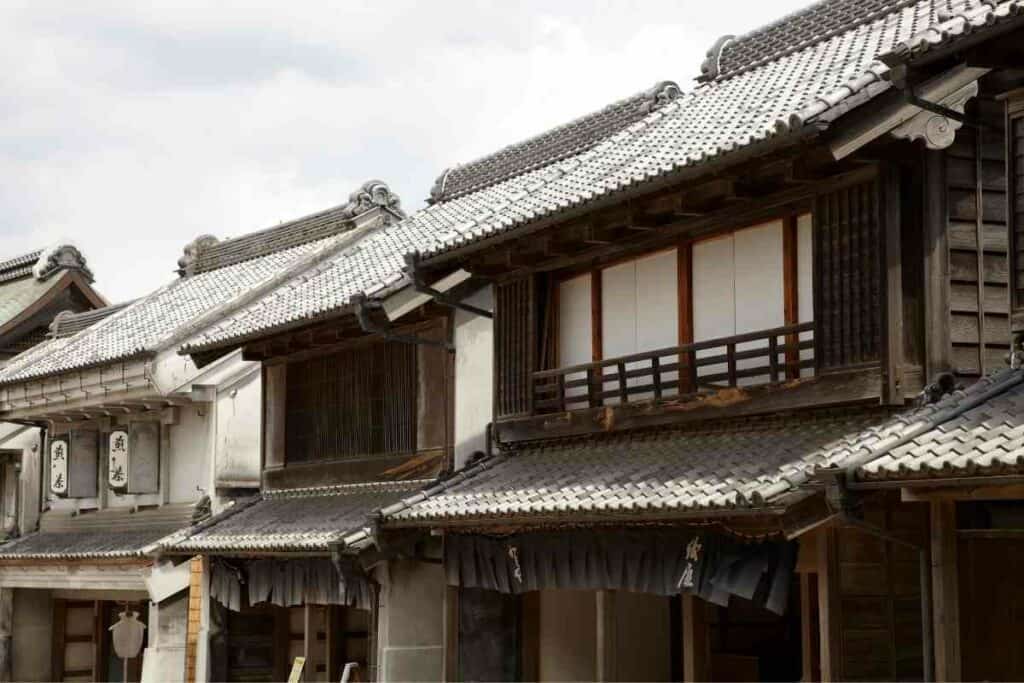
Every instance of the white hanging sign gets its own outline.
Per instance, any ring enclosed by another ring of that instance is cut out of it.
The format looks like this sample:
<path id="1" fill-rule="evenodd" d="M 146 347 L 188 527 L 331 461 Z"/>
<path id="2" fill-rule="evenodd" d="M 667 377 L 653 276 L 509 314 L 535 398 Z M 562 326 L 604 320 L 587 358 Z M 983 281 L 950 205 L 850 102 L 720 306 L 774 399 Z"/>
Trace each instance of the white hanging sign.
<path id="1" fill-rule="evenodd" d="M 138 612 L 127 610 L 119 613 L 119 620 L 108 629 L 112 634 L 112 638 L 115 654 L 123 659 L 129 659 L 137 657 L 141 653 L 146 625 L 138 620 Z"/>
<path id="2" fill-rule="evenodd" d="M 52 492 L 58 495 L 67 495 L 68 491 L 68 471 L 69 445 L 67 441 L 62 439 L 54 439 L 50 445 L 50 488 Z"/>
<path id="3" fill-rule="evenodd" d="M 129 455 L 129 436 L 126 430 L 116 430 L 109 434 L 108 482 L 110 487 L 116 489 L 122 489 L 127 487 L 128 481 Z"/>

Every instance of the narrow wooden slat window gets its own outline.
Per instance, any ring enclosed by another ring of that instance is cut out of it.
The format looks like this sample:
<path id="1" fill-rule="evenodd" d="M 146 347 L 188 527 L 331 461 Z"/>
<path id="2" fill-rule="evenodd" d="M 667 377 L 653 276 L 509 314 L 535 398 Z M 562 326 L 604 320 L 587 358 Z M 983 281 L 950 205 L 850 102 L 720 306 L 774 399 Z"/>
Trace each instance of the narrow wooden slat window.
<path id="1" fill-rule="evenodd" d="M 293 363 L 288 366 L 286 395 L 285 442 L 287 463 L 381 454 L 400 454 L 414 452 L 416 445 L 416 346 L 388 341 L 348 350 L 326 356 Z"/>
<path id="2" fill-rule="evenodd" d="M 494 326 L 495 330 L 495 413 L 497 417 L 505 417 L 529 414 L 533 389 L 531 376 L 534 369 L 535 326 L 534 321 L 534 282 L 532 276 L 496 285 Z"/>
<path id="3" fill-rule="evenodd" d="M 1008 203 L 1010 208 L 1008 216 L 1011 221 L 1012 257 L 1013 263 L 1011 271 L 1012 275 L 1014 320 L 1012 329 L 1016 334 L 1024 330 L 1024 94 L 1018 93 L 1016 97 L 1009 100 L 1007 104 L 1007 124 L 1008 158 L 1007 167 L 1010 173 L 1009 194 Z"/>

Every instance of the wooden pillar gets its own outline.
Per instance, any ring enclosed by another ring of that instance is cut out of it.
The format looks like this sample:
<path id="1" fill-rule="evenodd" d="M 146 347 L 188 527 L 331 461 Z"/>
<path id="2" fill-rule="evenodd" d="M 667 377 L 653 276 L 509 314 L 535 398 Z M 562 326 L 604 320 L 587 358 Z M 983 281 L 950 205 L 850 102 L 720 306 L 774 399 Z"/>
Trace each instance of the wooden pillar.
<path id="1" fill-rule="evenodd" d="M 957 543 L 956 531 L 955 501 L 932 501 L 930 510 L 933 623 L 935 663 L 935 681 L 957 681 L 961 679 L 961 651 L 958 594 Z"/>
<path id="2" fill-rule="evenodd" d="M 14 589 L 3 587 L 0 591 L 0 682 L 12 681 L 12 648 L 13 626 L 13 611 Z"/>
<path id="3" fill-rule="evenodd" d="M 521 621 L 520 629 L 521 640 L 520 681 L 538 681 L 540 677 L 540 592 L 532 591 L 522 595 L 520 599 Z"/>
<path id="4" fill-rule="evenodd" d="M 202 593 L 204 570 L 204 559 L 201 555 L 190 559 L 190 575 L 186 632 L 185 663 L 185 683 L 195 683 L 196 678 L 199 641 L 202 628 Z M 199 679 L 206 679 L 204 675 Z"/>
<path id="5" fill-rule="evenodd" d="M 711 680 L 710 651 L 710 642 L 706 611 L 708 607 L 707 603 L 693 595 L 684 595 L 682 600 L 683 608 L 683 642 L 684 664 L 684 681 L 690 682 Z"/>
<path id="6" fill-rule="evenodd" d="M 617 645 L 616 628 L 617 616 L 616 603 L 617 598 L 615 590 L 600 590 L 596 592 L 597 608 L 597 629 L 596 638 L 597 648 L 596 675 L 597 681 L 617 681 Z"/>
<path id="7" fill-rule="evenodd" d="M 841 677 L 841 656 L 840 619 L 838 588 L 838 560 L 836 552 L 836 530 L 831 528 L 818 530 L 817 548 L 818 552 L 818 612 L 819 626 L 820 680 L 825 681 L 835 681 Z"/>
<path id="8" fill-rule="evenodd" d="M 899 169 L 894 164 L 888 164 L 883 169 L 880 180 L 882 186 L 880 212 L 881 226 L 884 248 L 885 305 L 884 309 L 885 351 L 885 369 L 886 373 L 885 400 L 892 405 L 903 405 L 904 400 L 903 393 L 903 300 L 901 238 L 901 206 Z"/>
<path id="9" fill-rule="evenodd" d="M 802 670 L 802 680 L 806 682 L 821 680 L 821 675 L 819 652 L 819 635 L 817 589 L 818 578 L 816 573 L 805 573 L 799 574 L 800 582 Z"/>
<path id="10" fill-rule="evenodd" d="M 947 232 L 947 204 L 945 182 L 945 156 L 943 151 L 926 151 L 924 159 L 925 176 L 923 205 L 924 217 L 924 259 L 925 281 L 924 293 L 925 313 L 927 382 L 933 382 L 938 374 L 949 371 L 952 366 L 952 351 L 950 337 L 950 301 L 949 256 Z"/>
<path id="11" fill-rule="evenodd" d="M 443 680 L 449 682 L 460 680 L 459 679 L 459 587 L 450 585 L 445 587 L 443 631 L 444 635 L 444 663 Z"/>

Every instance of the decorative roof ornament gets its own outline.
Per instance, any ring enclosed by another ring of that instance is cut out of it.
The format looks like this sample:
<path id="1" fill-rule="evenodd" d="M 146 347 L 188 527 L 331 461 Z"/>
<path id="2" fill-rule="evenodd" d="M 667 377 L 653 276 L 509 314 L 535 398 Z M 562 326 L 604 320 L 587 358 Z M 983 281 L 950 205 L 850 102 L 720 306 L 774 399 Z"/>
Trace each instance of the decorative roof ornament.
<path id="1" fill-rule="evenodd" d="M 697 79 L 698 81 L 707 82 L 715 80 L 721 74 L 721 58 L 725 48 L 728 44 L 734 40 L 736 36 L 732 34 L 728 34 L 722 36 L 715 41 L 711 48 L 707 51 L 705 59 L 701 66 L 701 74 Z"/>
<path id="2" fill-rule="evenodd" d="M 196 238 L 185 246 L 183 252 L 183 256 L 179 259 L 177 263 L 179 267 L 178 272 L 183 278 L 195 274 L 195 267 L 199 259 L 200 253 L 205 249 L 219 243 L 219 239 L 207 233 Z"/>
<path id="3" fill-rule="evenodd" d="M 900 126 L 892 130 L 892 135 L 897 138 L 911 140 L 923 139 L 929 150 L 944 150 L 953 144 L 957 131 L 964 125 L 960 121 L 926 110 L 922 110 Z M 972 81 L 941 100 L 938 104 L 959 114 L 963 114 L 968 101 L 977 96 L 979 89 L 977 81 Z"/>
<path id="4" fill-rule="evenodd" d="M 42 281 L 47 279 L 56 272 L 63 270 L 77 270 L 81 272 L 92 282 L 94 276 L 86 264 L 86 260 L 78 248 L 69 242 L 62 242 L 43 250 L 32 269 L 33 276 L 38 280 Z"/>
<path id="5" fill-rule="evenodd" d="M 448 177 L 454 169 L 450 167 L 443 170 L 436 180 L 431 188 L 429 203 L 433 203 L 441 200 L 444 196 L 445 188 Z"/>
<path id="6" fill-rule="evenodd" d="M 678 84 L 673 81 L 662 81 L 655 85 L 649 92 L 650 100 L 647 106 L 647 111 L 649 112 L 667 104 L 678 98 L 682 95 L 682 91 Z"/>
<path id="7" fill-rule="evenodd" d="M 391 190 L 387 184 L 379 180 L 369 180 L 349 195 L 349 201 L 342 213 L 344 217 L 353 218 L 372 209 L 379 207 L 395 212 L 404 217 L 405 215 L 401 207 L 400 198 Z"/>

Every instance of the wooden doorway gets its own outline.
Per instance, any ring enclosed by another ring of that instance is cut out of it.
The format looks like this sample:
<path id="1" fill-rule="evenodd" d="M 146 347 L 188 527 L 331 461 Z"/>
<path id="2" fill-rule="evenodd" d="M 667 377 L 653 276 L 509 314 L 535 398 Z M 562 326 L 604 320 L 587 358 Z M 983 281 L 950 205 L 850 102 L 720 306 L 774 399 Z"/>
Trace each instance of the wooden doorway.
<path id="1" fill-rule="evenodd" d="M 119 614 L 126 609 L 137 612 L 139 620 L 146 625 L 148 621 L 148 604 L 144 601 L 79 600 L 58 598 L 53 600 L 53 627 L 52 670 L 54 679 L 58 681 L 82 681 L 120 683 L 132 683 L 140 681 L 141 677 L 143 655 L 148 638 L 144 638 L 139 656 L 128 660 L 127 664 L 114 653 L 109 628 L 119 620 Z"/>
<path id="2" fill-rule="evenodd" d="M 967 681 L 1000 680 L 1024 680 L 1024 649 L 1019 647 L 1020 634 L 1024 631 L 1024 590 L 1019 577 L 1019 567 L 1024 566 L 1024 540 L 1004 538 L 962 538 L 959 542 L 958 556 L 959 565 L 962 666 L 963 679 Z"/>

